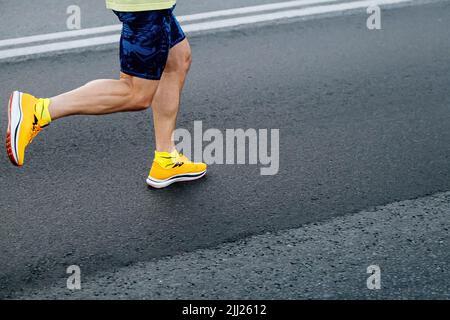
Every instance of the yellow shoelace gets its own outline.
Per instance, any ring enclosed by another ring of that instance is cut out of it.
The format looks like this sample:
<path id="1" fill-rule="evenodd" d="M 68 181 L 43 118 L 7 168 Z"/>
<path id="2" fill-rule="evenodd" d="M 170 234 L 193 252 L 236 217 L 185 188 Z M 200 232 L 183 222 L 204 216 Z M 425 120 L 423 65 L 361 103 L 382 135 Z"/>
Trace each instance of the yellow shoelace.
<path id="1" fill-rule="evenodd" d="M 166 168 L 170 167 L 173 168 L 182 166 L 184 163 L 182 160 L 181 156 L 178 153 L 176 156 L 164 157 L 162 158 L 166 159 L 171 160 L 170 163 L 165 164 L 164 168 L 165 167 Z"/>
<path id="2" fill-rule="evenodd" d="M 41 132 L 42 128 L 39 124 L 33 124 L 33 125 L 30 135 L 29 139 L 29 143 L 32 143 L 33 139 Z"/>

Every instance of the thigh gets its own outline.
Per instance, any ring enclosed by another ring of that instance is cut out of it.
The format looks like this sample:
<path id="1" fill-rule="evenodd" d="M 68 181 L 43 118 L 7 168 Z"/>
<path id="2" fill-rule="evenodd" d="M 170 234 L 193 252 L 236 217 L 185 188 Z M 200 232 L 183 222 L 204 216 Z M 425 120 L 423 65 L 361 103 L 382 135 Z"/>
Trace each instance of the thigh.
<path id="1" fill-rule="evenodd" d="M 123 24 L 122 33 L 120 43 L 120 53 L 121 69 L 122 73 L 132 76 L 149 80 L 160 80 L 166 65 L 171 45 L 171 21 L 172 14 L 171 10 L 158 10 L 156 11 L 134 12 L 115 12 Z"/>

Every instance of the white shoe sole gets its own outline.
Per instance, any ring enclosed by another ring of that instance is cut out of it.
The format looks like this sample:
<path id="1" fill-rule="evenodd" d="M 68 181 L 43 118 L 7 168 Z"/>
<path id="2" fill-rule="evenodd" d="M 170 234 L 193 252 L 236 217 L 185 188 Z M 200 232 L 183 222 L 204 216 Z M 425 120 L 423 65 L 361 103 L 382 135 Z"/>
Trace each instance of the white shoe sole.
<path id="1" fill-rule="evenodd" d="M 196 180 L 201 178 L 205 175 L 207 171 L 205 169 L 205 171 L 198 173 L 190 173 L 177 175 L 165 180 L 159 180 L 154 178 L 148 177 L 146 183 L 150 186 L 158 189 L 166 187 L 174 183 L 178 182 L 187 181 L 191 181 Z"/>
<path id="2" fill-rule="evenodd" d="M 10 160 L 14 165 L 19 166 L 18 144 L 20 135 L 20 126 L 23 116 L 21 104 L 22 93 L 15 91 L 10 97 L 8 109 L 8 126 L 6 138 L 6 147 L 8 156 Z"/>

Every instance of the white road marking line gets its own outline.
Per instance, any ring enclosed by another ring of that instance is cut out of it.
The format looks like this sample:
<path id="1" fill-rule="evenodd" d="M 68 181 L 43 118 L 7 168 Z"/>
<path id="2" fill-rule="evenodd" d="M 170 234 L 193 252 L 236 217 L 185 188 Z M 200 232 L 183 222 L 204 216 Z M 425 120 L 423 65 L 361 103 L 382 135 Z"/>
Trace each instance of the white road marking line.
<path id="1" fill-rule="evenodd" d="M 120 35 L 116 34 L 116 35 L 103 36 L 84 39 L 78 40 L 59 42 L 42 45 L 33 46 L 25 47 L 21 48 L 11 49 L 0 51 L 0 61 L 3 59 L 25 56 L 38 55 L 38 54 L 54 52 L 64 51 L 83 48 L 101 45 L 117 43 L 120 39 Z"/>
<path id="2" fill-rule="evenodd" d="M 184 30 L 187 32 L 194 32 L 218 29 L 249 24 L 253 24 L 262 22 L 308 16 L 317 15 L 335 12 L 342 12 L 356 9 L 367 8 L 373 5 L 390 5 L 411 2 L 414 0 L 366 0 L 362 1 L 359 1 L 329 5 L 317 6 L 294 10 L 289 10 L 258 15 L 252 15 L 243 17 L 193 24 L 184 26 Z"/>
<path id="3" fill-rule="evenodd" d="M 251 6 L 231 9 L 214 11 L 183 16 L 179 16 L 178 19 L 181 22 L 189 22 L 227 16 L 252 13 L 259 12 L 297 7 L 315 4 L 329 3 L 339 1 L 337 0 L 297 0 L 295 1 L 291 1 L 262 5 Z M 96 35 L 105 33 L 118 32 L 122 29 L 122 24 L 117 24 L 113 25 L 78 30 L 58 32 L 10 39 L 0 40 L 0 47 L 13 46 L 37 42 L 71 38 L 83 36 Z"/>
<path id="4" fill-rule="evenodd" d="M 202 13 L 194 14 L 186 16 L 180 16 L 179 19 L 182 22 L 194 21 L 227 16 L 260 12 L 266 11 L 270 11 L 289 8 L 316 4 L 331 3 L 339 0 L 298 0 L 296 1 L 292 1 L 253 6 L 223 10 Z"/>
<path id="5" fill-rule="evenodd" d="M 257 23 L 291 18 L 317 15 L 366 8 L 373 5 L 391 5 L 412 2 L 415 0 L 364 0 L 354 2 L 310 7 L 294 10 L 289 10 L 257 15 L 253 15 L 237 18 L 226 19 L 200 23 L 183 25 L 184 30 L 188 33 L 232 27 Z M 101 45 L 118 43 L 120 35 L 112 35 L 95 37 L 80 40 L 66 41 L 34 46 L 13 49 L 9 49 L 0 51 L 0 60 L 19 57 L 28 56 L 45 53 L 65 51 L 75 49 Z"/>
<path id="6" fill-rule="evenodd" d="M 101 34 L 111 32 L 120 32 L 122 25 L 110 25 L 106 26 L 94 28 L 90 28 L 79 30 L 59 32 L 32 36 L 2 40 L 0 40 L 0 47 L 13 46 L 37 42 L 54 40 L 84 36 Z"/>

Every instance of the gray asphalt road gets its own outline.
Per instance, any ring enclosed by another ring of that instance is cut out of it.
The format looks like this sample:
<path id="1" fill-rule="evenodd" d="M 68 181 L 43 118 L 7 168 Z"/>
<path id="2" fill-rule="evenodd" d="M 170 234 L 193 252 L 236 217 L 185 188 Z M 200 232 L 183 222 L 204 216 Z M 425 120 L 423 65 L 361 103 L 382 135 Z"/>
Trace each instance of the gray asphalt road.
<path id="1" fill-rule="evenodd" d="M 25 299 L 215 299 L 376 299 L 450 299 L 450 271 L 448 267 L 450 256 L 448 248 L 450 241 L 448 214 L 450 210 L 450 192 L 427 197 L 400 202 L 351 215 L 347 215 L 320 223 L 306 225 L 298 229 L 260 235 L 212 249 L 203 249 L 159 260 L 142 263 L 85 277 L 81 273 L 81 290 L 69 291 L 64 280 L 51 287 L 36 290 L 15 298 Z M 367 284 L 370 274 L 368 268 L 379 267 L 379 287 L 369 289 Z"/>
<path id="2" fill-rule="evenodd" d="M 370 31 L 365 27 L 366 16 L 358 15 L 249 28 L 222 33 L 213 33 L 193 38 L 194 64 L 184 97 L 180 125 L 190 129 L 194 120 L 203 120 L 204 128 L 280 128 L 281 165 L 279 175 L 261 177 L 257 166 L 212 166 L 207 179 L 191 184 L 180 184 L 166 190 L 157 191 L 146 189 L 144 182 L 151 159 L 153 142 L 149 113 L 121 114 L 98 118 L 79 117 L 62 120 L 48 128 L 30 148 L 27 166 L 19 170 L 10 166 L 4 153 L 0 154 L 0 199 L 1 207 L 0 242 L 0 295 L 4 297 L 21 288 L 41 285 L 63 279 L 67 265 L 77 264 L 88 274 L 234 241 L 252 235 L 289 228 L 350 214 L 374 206 L 450 190 L 450 149 L 449 76 L 450 72 L 449 41 L 450 5 L 446 2 L 417 7 L 394 9 L 383 13 L 383 31 Z M 5 105 L 11 89 L 27 90 L 37 95 L 48 96 L 76 87 L 93 78 L 117 76 L 118 71 L 117 52 L 109 50 L 48 58 L 1 66 L 0 83 L 1 104 Z M 6 109 L 0 120 L 1 128 L 6 128 Z"/>

